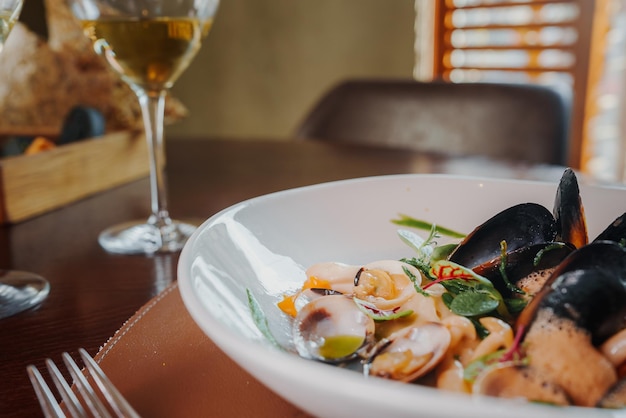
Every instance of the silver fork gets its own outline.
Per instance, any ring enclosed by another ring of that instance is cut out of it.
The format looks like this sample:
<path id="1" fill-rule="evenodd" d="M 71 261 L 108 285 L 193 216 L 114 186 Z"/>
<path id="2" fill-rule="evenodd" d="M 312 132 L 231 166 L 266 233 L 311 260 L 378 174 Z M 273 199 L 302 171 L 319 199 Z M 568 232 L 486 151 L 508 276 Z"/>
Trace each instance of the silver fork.
<path id="1" fill-rule="evenodd" d="M 90 378 L 86 377 L 72 358 L 67 352 L 62 354 L 63 360 L 73 379 L 75 385 L 78 390 L 78 396 L 72 389 L 54 362 L 50 359 L 46 359 L 46 366 L 70 416 L 74 418 L 95 417 L 109 418 L 114 417 L 139 418 L 139 416 L 109 380 L 99 366 L 83 348 L 78 350 Z M 27 371 L 45 417 L 56 418 L 62 418 L 66 417 L 52 391 L 39 371 L 34 365 L 28 365 Z M 90 379 L 96 383 L 97 389 L 91 384 Z M 101 397 L 105 399 L 103 404 Z"/>

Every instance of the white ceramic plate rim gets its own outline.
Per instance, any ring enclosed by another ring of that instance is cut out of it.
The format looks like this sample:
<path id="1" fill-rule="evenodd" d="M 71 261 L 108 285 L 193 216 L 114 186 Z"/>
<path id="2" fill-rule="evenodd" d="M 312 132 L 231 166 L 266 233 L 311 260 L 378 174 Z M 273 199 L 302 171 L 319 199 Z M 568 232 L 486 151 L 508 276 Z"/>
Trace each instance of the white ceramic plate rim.
<path id="1" fill-rule="evenodd" d="M 192 246 L 200 233 L 225 214 L 271 199 L 279 199 L 292 193 L 306 193 L 313 189 L 339 187 L 368 181 L 448 179 L 477 183 L 509 183 L 555 187 L 555 183 L 550 183 L 521 180 L 516 181 L 432 174 L 428 175 L 411 174 L 360 178 L 320 184 L 282 191 L 250 199 L 226 208 L 205 221 L 192 236 L 182 252 L 179 261 L 178 281 L 183 300 L 192 317 L 209 337 L 228 355 L 254 376 L 280 395 L 293 402 L 294 398 L 289 382 L 296 375 L 308 377 L 307 388 L 310 392 L 311 402 L 302 401 L 301 396 L 296 396 L 296 404 L 313 415 L 330 416 L 356 416 L 349 410 L 342 415 L 337 411 L 342 408 L 336 405 L 324 406 L 324 394 L 332 390 L 340 391 L 346 398 L 346 404 L 362 402 L 375 409 L 379 409 L 380 416 L 399 417 L 413 417 L 418 413 L 426 417 L 457 417 L 493 418 L 505 416 L 509 418 L 536 417 L 554 418 L 563 417 L 625 417 L 626 413 L 615 411 L 604 411 L 582 408 L 557 408 L 514 401 L 459 395 L 425 387 L 375 379 L 366 379 L 354 372 L 300 358 L 293 354 L 274 349 L 267 345 L 247 341 L 217 319 L 210 316 L 195 291 L 192 278 L 184 267 L 191 264 Z M 367 398 L 373 393 L 377 395 L 375 405 Z M 625 190 L 617 186 L 611 188 Z M 412 401 L 407 404 L 407 396 Z"/>

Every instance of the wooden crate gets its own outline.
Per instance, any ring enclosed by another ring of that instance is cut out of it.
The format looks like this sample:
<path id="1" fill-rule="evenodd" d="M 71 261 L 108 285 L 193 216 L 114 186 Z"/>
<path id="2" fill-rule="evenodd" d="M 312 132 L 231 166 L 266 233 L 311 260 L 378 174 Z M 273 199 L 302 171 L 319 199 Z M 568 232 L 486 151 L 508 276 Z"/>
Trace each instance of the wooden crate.
<path id="1" fill-rule="evenodd" d="M 143 132 L 129 132 L 125 131 L 108 134 L 102 137 L 60 146 L 34 155 L 24 155 L 0 159 L 0 223 L 14 223 L 25 220 L 102 191 L 148 175 L 149 167 L 147 146 Z"/>

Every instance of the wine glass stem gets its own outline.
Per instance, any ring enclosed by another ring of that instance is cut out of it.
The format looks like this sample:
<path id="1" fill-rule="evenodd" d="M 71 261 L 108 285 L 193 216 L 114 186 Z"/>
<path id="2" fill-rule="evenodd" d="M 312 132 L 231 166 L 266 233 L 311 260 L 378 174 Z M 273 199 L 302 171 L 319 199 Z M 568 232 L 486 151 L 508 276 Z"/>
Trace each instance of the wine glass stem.
<path id="1" fill-rule="evenodd" d="M 140 89 L 135 89 L 136 93 L 138 97 L 144 122 L 145 132 L 148 147 L 150 164 L 151 214 L 148 222 L 160 228 L 171 223 L 167 206 L 167 196 L 165 172 L 165 157 L 163 141 L 164 111 L 165 99 L 167 91 L 163 90 L 154 92 L 147 92 Z"/>

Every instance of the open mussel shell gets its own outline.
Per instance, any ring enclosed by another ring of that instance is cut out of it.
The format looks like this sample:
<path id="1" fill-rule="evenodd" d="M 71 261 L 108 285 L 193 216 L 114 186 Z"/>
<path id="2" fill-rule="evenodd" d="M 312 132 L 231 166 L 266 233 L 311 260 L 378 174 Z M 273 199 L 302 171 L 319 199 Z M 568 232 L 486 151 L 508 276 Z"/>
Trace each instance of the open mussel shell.
<path id="1" fill-rule="evenodd" d="M 552 272 L 574 249 L 571 245 L 561 243 L 547 242 L 524 247 L 508 252 L 505 261 L 504 273 L 508 281 L 519 289 L 524 295 L 533 296 L 542 288 Z M 506 285 L 501 268 L 503 258 L 499 257 L 474 268 L 474 272 L 490 280 L 501 294 L 506 297 L 514 296 L 512 290 Z"/>
<path id="2" fill-rule="evenodd" d="M 580 248 L 588 243 L 588 237 L 584 209 L 576 176 L 573 170 L 569 168 L 564 171 L 558 186 L 553 210 L 553 214 L 556 221 L 558 235 L 557 240 L 563 242 L 572 244 L 575 248 Z"/>
<path id="3" fill-rule="evenodd" d="M 476 228 L 469 234 L 465 238 L 449 256 L 449 260 L 472 269 L 480 265 L 501 257 L 501 242 L 506 241 L 508 251 L 514 251 L 522 247 L 554 241 L 557 234 L 557 230 L 555 220 L 551 212 L 543 206 L 535 203 L 524 203 L 510 207 L 497 214 Z"/>
<path id="4" fill-rule="evenodd" d="M 594 241 L 612 241 L 618 243 L 623 243 L 626 239 L 626 212 L 613 221 L 610 225 L 595 238 Z"/>
<path id="5" fill-rule="evenodd" d="M 580 328 L 589 332 L 596 346 L 617 332 L 624 328 L 626 319 L 626 250 L 615 242 L 599 241 L 587 245 L 575 251 L 557 267 L 542 289 L 522 312 L 518 319 L 518 326 L 522 326 L 526 329 L 531 326 L 539 310 L 550 309 L 556 317 L 571 320 Z"/>

